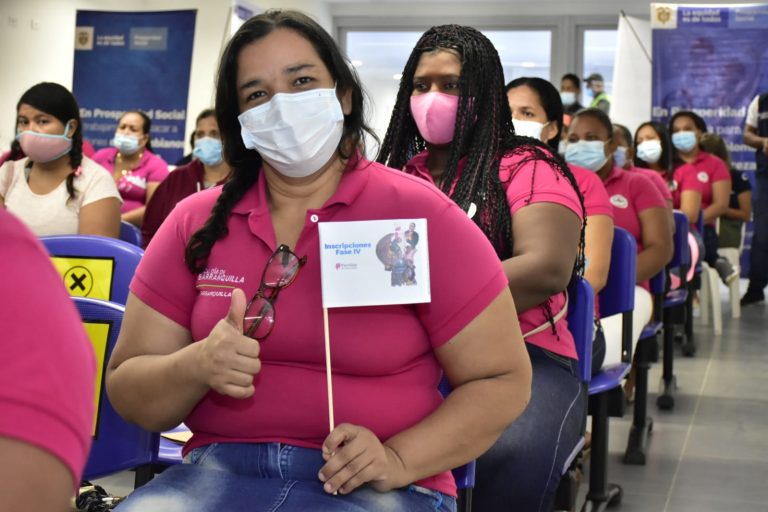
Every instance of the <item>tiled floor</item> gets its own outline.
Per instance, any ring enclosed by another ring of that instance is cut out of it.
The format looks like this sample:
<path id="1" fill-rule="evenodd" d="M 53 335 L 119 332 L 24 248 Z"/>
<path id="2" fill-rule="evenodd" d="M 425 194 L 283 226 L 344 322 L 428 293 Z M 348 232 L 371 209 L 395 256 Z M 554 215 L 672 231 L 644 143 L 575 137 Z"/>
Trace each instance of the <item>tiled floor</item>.
<path id="1" fill-rule="evenodd" d="M 731 320 L 727 304 L 724 300 L 723 335 L 715 337 L 710 326 L 703 325 L 697 318 L 694 323 L 698 351 L 694 358 L 675 357 L 675 367 L 678 383 L 675 408 L 668 412 L 656 410 L 655 399 L 661 372 L 659 363 L 652 367 L 650 378 L 649 414 L 655 419 L 646 466 L 628 466 L 621 463 L 631 418 L 610 419 L 610 441 L 609 480 L 623 486 L 625 499 L 617 510 L 625 512 L 768 512 L 768 308 L 761 306 L 745 308 L 740 320 Z M 129 493 L 133 483 L 133 473 L 125 473 L 98 481 L 112 494 Z M 580 495 L 580 504 L 586 491 L 587 474 Z"/>
<path id="2" fill-rule="evenodd" d="M 711 326 L 702 325 L 698 318 L 694 321 L 697 352 L 694 358 L 686 358 L 676 353 L 675 368 L 678 384 L 675 409 L 661 412 L 654 406 L 661 375 L 661 365 L 653 365 L 649 380 L 649 413 L 654 419 L 646 466 L 626 466 L 621 460 L 626 444 L 631 417 L 610 420 L 610 442 L 609 479 L 624 488 L 624 500 L 618 509 L 622 512 L 751 512 L 768 511 L 768 310 L 764 305 L 742 309 L 742 319 L 733 320 L 724 300 L 723 335 L 714 336 Z M 581 497 L 587 491 L 583 483 Z"/>

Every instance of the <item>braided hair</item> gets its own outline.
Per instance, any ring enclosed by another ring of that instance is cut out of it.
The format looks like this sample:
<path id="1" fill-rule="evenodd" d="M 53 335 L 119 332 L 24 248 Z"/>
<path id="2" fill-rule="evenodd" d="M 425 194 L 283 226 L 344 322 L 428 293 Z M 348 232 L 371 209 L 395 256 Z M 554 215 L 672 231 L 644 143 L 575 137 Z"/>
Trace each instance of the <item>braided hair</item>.
<path id="1" fill-rule="evenodd" d="M 504 187 L 499 176 L 499 167 L 503 156 L 521 156 L 516 168 L 532 163 L 535 167 L 532 180 L 540 163 L 548 168 L 543 172 L 554 172 L 567 179 L 577 194 L 583 207 L 583 201 L 575 179 L 563 161 L 539 141 L 515 136 L 510 108 L 505 93 L 503 69 L 496 49 L 488 38 L 474 28 L 457 25 L 434 26 L 423 34 L 411 54 L 404 68 L 396 101 L 389 126 L 377 160 L 393 168 L 402 169 L 409 160 L 428 146 L 419 132 L 410 109 L 410 100 L 414 87 L 413 83 L 415 71 L 423 54 L 445 50 L 457 52 L 462 67 L 458 85 L 460 94 L 453 139 L 445 172 L 437 186 L 465 211 L 474 203 L 478 210 L 473 219 L 489 240 L 502 260 L 511 258 L 513 251 L 512 221 Z M 579 253 L 573 273 L 580 273 L 583 269 L 584 232 L 582 227 Z M 459 176 L 459 161 L 466 158 L 463 170 Z M 532 182 L 529 202 L 534 194 Z"/>
<path id="2" fill-rule="evenodd" d="M 240 112 L 237 90 L 238 57 L 245 47 L 263 38 L 277 29 L 289 29 L 308 40 L 312 45 L 334 80 L 338 94 L 351 93 L 351 113 L 344 116 L 343 133 L 337 151 L 342 158 L 351 158 L 356 150 L 363 145 L 365 132 L 375 139 L 375 134 L 365 123 L 363 106 L 365 97 L 358 77 L 329 34 L 314 20 L 302 13 L 296 11 L 275 9 L 269 10 L 246 21 L 229 42 L 222 55 L 218 72 L 215 111 L 222 139 L 224 158 L 232 169 L 232 175 L 225 185 L 205 225 L 192 236 L 186 248 L 185 260 L 188 267 L 195 274 L 204 270 L 213 245 L 228 234 L 227 222 L 233 208 L 257 181 L 263 160 L 257 151 L 246 149 L 241 137 L 241 129 L 238 119 Z"/>
<path id="3" fill-rule="evenodd" d="M 68 194 L 68 201 L 74 200 L 78 194 L 73 182 L 77 176 L 77 171 L 81 165 L 83 156 L 82 149 L 83 144 L 82 127 L 78 104 L 72 93 L 60 84 L 49 82 L 43 82 L 35 85 L 26 91 L 21 97 L 17 104 L 17 113 L 23 103 L 58 119 L 66 127 L 71 120 L 76 121 L 76 128 L 71 138 L 72 144 L 69 154 L 69 162 L 72 172 L 68 174 L 65 181 Z"/>

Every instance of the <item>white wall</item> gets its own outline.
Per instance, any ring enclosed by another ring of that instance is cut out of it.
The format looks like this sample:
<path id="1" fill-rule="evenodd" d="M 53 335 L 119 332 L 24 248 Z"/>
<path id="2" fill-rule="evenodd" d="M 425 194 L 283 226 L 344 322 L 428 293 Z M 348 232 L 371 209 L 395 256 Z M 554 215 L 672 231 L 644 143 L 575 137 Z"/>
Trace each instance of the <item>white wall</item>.
<path id="1" fill-rule="evenodd" d="M 194 128 L 190 125 L 199 111 L 212 105 L 214 93 L 214 80 L 228 16 L 231 0 L 2 0 L 0 4 L 0 42 L 2 70 L 0 77 L 0 151 L 7 149 L 14 135 L 15 127 L 16 102 L 27 88 L 42 81 L 57 82 L 71 89 L 73 77 L 75 21 L 77 10 L 143 11 L 197 9 L 197 13 L 188 102 L 188 134 Z M 332 19 L 328 8 L 322 0 L 256 0 L 250 2 L 257 8 L 265 9 L 277 7 L 298 9 L 310 14 L 333 34 Z"/>

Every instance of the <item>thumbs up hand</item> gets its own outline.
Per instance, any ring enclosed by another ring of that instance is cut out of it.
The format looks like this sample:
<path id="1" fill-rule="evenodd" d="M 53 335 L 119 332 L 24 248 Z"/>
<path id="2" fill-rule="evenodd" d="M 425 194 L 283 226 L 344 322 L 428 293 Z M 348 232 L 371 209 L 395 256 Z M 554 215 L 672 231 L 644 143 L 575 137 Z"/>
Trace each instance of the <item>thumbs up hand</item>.
<path id="1" fill-rule="evenodd" d="M 255 390 L 253 383 L 254 376 L 260 372 L 261 364 L 259 357 L 260 347 L 258 342 L 243 334 L 243 321 L 246 311 L 246 299 L 243 291 L 235 288 L 232 293 L 230 308 L 226 316 L 215 325 L 207 338 L 201 341 L 201 347 L 198 353 L 198 370 L 202 380 L 212 389 L 224 395 L 242 399 L 252 396 Z"/>

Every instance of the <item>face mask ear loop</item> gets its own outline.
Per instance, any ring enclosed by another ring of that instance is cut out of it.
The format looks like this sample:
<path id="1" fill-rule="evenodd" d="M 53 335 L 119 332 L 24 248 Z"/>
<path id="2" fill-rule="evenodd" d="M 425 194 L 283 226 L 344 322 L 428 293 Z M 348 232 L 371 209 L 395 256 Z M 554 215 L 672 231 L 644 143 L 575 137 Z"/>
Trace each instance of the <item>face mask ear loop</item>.
<path id="1" fill-rule="evenodd" d="M 72 120 L 68 120 L 65 126 L 65 128 L 63 134 L 63 136 L 69 140 L 72 140 L 73 137 L 68 136 L 69 129 L 72 122 Z"/>

